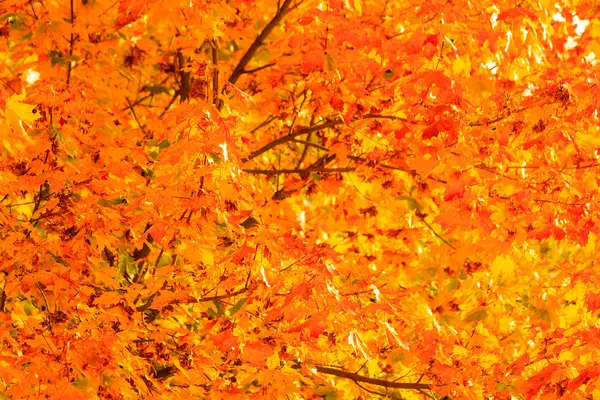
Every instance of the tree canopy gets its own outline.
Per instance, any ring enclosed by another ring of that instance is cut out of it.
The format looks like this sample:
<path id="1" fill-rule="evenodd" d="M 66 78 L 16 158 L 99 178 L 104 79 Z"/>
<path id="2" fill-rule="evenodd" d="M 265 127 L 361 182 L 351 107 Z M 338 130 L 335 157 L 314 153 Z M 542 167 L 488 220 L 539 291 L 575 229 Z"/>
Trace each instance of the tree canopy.
<path id="1" fill-rule="evenodd" d="M 596 1 L 236 0 L 5 0 L 0 3 L 0 289 L 0 398 L 101 399 L 179 398 L 202 399 L 479 399 L 594 398 L 600 396 L 600 313 L 600 273 L 597 266 L 600 155 L 598 61 L 600 54 L 600 7 Z"/>

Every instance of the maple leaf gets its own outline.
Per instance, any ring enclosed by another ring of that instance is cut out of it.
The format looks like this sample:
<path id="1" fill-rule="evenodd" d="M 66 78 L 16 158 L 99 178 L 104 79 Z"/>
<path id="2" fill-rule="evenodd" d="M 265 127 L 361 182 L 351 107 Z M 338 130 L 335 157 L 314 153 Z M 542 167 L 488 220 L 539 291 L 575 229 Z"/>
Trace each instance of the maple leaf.
<path id="1" fill-rule="evenodd" d="M 0 92 L 0 270 L 0 337 L 8 350 L 0 363 L 5 398 L 62 397 L 239 399 L 337 397 L 476 398 L 592 398 L 598 394 L 597 345 L 600 335 L 592 320 L 600 307 L 596 253 L 598 234 L 598 85 L 596 73 L 600 21 L 594 4 L 545 1 L 513 4 L 484 1 L 473 10 L 443 2 L 339 0 L 325 2 L 172 0 L 169 4 L 134 0 L 43 3 L 13 0 L 0 18 Z"/>
<path id="2" fill-rule="evenodd" d="M 8 152 L 20 151 L 24 149 L 26 144 L 33 144 L 33 139 L 29 136 L 25 130 L 26 126 L 32 126 L 35 120 L 39 119 L 40 115 L 33 112 L 36 106 L 20 102 L 25 99 L 25 94 L 11 96 L 6 100 L 5 121 L 0 122 L 0 139 L 3 146 Z"/>
<path id="3" fill-rule="evenodd" d="M 450 201 L 454 199 L 462 199 L 465 193 L 465 188 L 475 183 L 474 178 L 467 173 L 460 173 L 459 175 L 454 177 L 447 185 L 445 194 L 444 199 L 446 201 Z"/>
<path id="4" fill-rule="evenodd" d="M 135 21 L 139 18 L 147 4 L 147 0 L 120 0 L 118 9 L 119 13 L 119 17 L 115 23 L 115 29 L 120 29 L 126 26 Z"/>

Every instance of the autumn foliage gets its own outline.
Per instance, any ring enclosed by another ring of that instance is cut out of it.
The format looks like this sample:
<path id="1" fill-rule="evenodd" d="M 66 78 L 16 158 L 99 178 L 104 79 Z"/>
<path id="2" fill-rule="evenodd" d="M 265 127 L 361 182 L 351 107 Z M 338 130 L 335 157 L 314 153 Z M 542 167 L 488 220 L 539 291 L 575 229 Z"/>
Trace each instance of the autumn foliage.
<path id="1" fill-rule="evenodd" d="M 600 398 L 600 272 L 596 258 L 599 239 L 600 96 L 600 6 L 594 1 L 310 0 L 4 0 L 0 10 L 0 399 L 371 399 L 586 399 Z"/>

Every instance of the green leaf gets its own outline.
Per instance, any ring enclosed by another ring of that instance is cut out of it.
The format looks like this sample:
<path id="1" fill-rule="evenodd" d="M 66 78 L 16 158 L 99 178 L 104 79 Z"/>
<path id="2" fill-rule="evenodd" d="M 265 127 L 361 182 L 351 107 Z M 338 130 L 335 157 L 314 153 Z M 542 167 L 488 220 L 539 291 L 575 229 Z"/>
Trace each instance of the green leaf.
<path id="1" fill-rule="evenodd" d="M 170 142 L 166 139 L 165 139 L 158 144 L 158 148 L 162 150 L 170 146 Z"/>
<path id="2" fill-rule="evenodd" d="M 119 252 L 118 263 L 118 275 L 123 278 L 127 279 L 131 279 L 136 276 L 139 270 L 137 264 L 131 255 L 127 251 L 123 250 Z"/>
<path id="3" fill-rule="evenodd" d="M 423 205 L 422 205 L 415 199 L 411 197 L 407 196 L 399 196 L 398 199 L 401 200 L 407 201 L 409 210 L 412 211 L 416 209 L 420 209 L 419 210 L 423 209 Z"/>
<path id="4" fill-rule="evenodd" d="M 98 203 L 99 205 L 107 207 L 111 207 L 122 204 L 126 203 L 126 199 L 124 197 L 120 196 L 112 200 L 104 199 L 100 199 Z"/>
<path id="5" fill-rule="evenodd" d="M 459 287 L 460 282 L 457 276 L 452 276 L 449 280 L 447 287 L 448 290 L 450 291 L 454 291 L 458 289 Z"/>
<path id="6" fill-rule="evenodd" d="M 4 23 L 5 21 L 8 22 L 9 26 L 11 30 L 21 30 L 23 27 L 23 17 L 17 14 L 13 13 L 9 13 L 1 16 L 0 17 L 0 22 Z"/>
<path id="7" fill-rule="evenodd" d="M 216 311 L 211 308 L 209 308 L 208 312 L 209 316 L 211 316 L 215 318 L 219 318 L 223 316 L 224 314 L 224 312 L 221 301 L 216 300 L 212 302 L 216 307 Z"/>
<path id="8" fill-rule="evenodd" d="M 547 309 L 538 309 L 536 313 L 535 314 L 535 318 L 536 318 L 549 323 L 552 319 L 552 315 L 550 311 Z"/>
<path id="9" fill-rule="evenodd" d="M 326 60 L 329 67 L 333 72 L 337 71 L 334 60 L 333 59 L 330 54 L 326 53 L 325 54 Z"/>
<path id="10" fill-rule="evenodd" d="M 24 310 L 26 314 L 26 315 L 30 316 L 34 313 L 35 307 L 29 300 L 25 300 L 24 303 Z"/>
<path id="11" fill-rule="evenodd" d="M 208 155 L 209 158 L 216 164 L 221 164 L 222 162 L 222 158 L 214 152 L 210 152 Z"/>
<path id="12" fill-rule="evenodd" d="M 486 319 L 487 315 L 487 311 L 483 308 L 480 308 L 467 315 L 466 320 L 472 322 L 478 322 Z"/>
<path id="13" fill-rule="evenodd" d="M 245 303 L 247 302 L 248 298 L 243 298 L 238 301 L 231 307 L 229 308 L 227 312 L 229 316 L 230 316 L 238 312 Z"/>
<path id="14" fill-rule="evenodd" d="M 65 141 L 64 137 L 56 125 L 54 125 L 54 124 L 50 126 L 50 137 L 53 139 L 55 139 L 60 142 L 64 142 Z"/>
<path id="15" fill-rule="evenodd" d="M 83 391 L 84 390 L 89 386 L 89 382 L 87 379 L 83 378 L 77 378 L 72 381 L 72 385 L 77 388 Z"/>
<path id="16" fill-rule="evenodd" d="M 336 389 L 334 387 L 327 385 L 319 385 L 316 389 L 316 394 L 323 398 L 327 400 L 335 400 L 339 399 L 338 393 Z"/>
<path id="17" fill-rule="evenodd" d="M 55 50 L 49 52 L 49 56 L 51 61 L 51 66 L 53 67 L 56 65 L 67 66 L 66 62 L 59 51 Z"/>

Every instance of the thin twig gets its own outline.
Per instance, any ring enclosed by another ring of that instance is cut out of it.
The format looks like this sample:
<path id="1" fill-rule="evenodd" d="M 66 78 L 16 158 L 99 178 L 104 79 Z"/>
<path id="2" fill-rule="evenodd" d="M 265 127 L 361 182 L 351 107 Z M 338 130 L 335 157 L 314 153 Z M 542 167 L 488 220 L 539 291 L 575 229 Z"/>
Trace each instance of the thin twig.
<path id="1" fill-rule="evenodd" d="M 385 119 L 401 121 L 410 123 L 415 124 L 416 124 L 416 122 L 410 121 L 405 118 L 401 117 L 385 115 L 375 114 L 370 114 L 363 115 L 361 119 Z"/>
<path id="2" fill-rule="evenodd" d="M 144 134 L 146 133 L 145 130 L 144 126 L 141 123 L 135 111 L 131 102 L 127 96 L 126 99 L 128 106 L 132 113 L 137 123 Z"/>
<path id="3" fill-rule="evenodd" d="M 35 199 L 35 202 L 33 210 L 31 214 L 32 219 L 34 217 L 33 216 L 39 209 L 44 198 L 42 195 L 43 189 L 45 185 L 45 183 L 40 185 L 38 194 Z M 39 219 L 39 218 L 31 222 L 34 227 Z"/>
<path id="4" fill-rule="evenodd" d="M 472 167 L 475 168 L 483 170 L 492 173 L 510 180 L 516 180 L 514 181 L 518 180 L 515 178 L 499 172 L 495 171 L 493 167 L 489 167 L 482 164 L 480 165 L 476 165 Z"/>
<path id="5" fill-rule="evenodd" d="M 245 69 L 243 72 L 242 70 L 242 74 L 251 74 L 262 70 L 276 65 L 276 63 L 269 63 L 262 66 L 251 69 Z"/>
<path id="6" fill-rule="evenodd" d="M 512 111 L 509 111 L 509 112 L 503 115 L 499 115 L 494 118 L 490 120 L 473 122 L 469 123 L 470 128 L 471 127 L 482 126 L 487 126 L 493 124 L 494 124 L 505 119 L 514 114 L 516 114 L 524 111 L 528 109 L 528 107 L 523 108 Z"/>
<path id="7" fill-rule="evenodd" d="M 562 168 L 566 170 L 571 169 L 575 169 L 573 170 L 580 169 L 592 168 L 595 167 L 600 166 L 600 163 L 596 163 L 592 164 L 580 166 L 578 166 L 568 167 Z"/>
<path id="8" fill-rule="evenodd" d="M 159 117 L 161 120 L 168 111 L 179 95 L 179 91 L 177 91 L 172 97 L 170 101 L 163 111 Z"/>
<path id="9" fill-rule="evenodd" d="M 52 322 L 50 318 L 50 313 L 51 313 L 48 300 L 42 286 L 40 282 L 36 282 L 36 286 L 42 295 L 46 308 L 46 320 L 50 331 L 53 335 Z"/>
<path id="10" fill-rule="evenodd" d="M 451 244 L 433 229 L 425 219 L 425 217 L 422 213 L 417 210 L 416 215 L 431 231 L 432 233 L 444 243 L 454 250 L 457 251 L 456 247 L 455 247 Z"/>
<path id="11" fill-rule="evenodd" d="M 156 94 L 151 92 L 149 94 L 135 100 L 132 104 L 130 105 L 134 107 L 138 105 L 149 98 L 153 97 Z M 159 85 L 160 86 L 164 85 L 165 83 L 169 78 L 170 77 L 167 77 L 160 82 Z M 126 111 L 130 107 L 129 105 L 121 109 L 121 111 Z"/>
<path id="12" fill-rule="evenodd" d="M 276 116 L 271 115 L 264 120 L 266 121 L 264 121 L 256 127 L 250 131 L 250 133 L 254 133 L 256 132 L 265 126 L 269 125 L 270 123 L 276 119 L 277 119 L 277 116 Z"/>
<path id="13" fill-rule="evenodd" d="M 180 300 L 177 299 L 169 302 L 168 305 L 187 304 L 193 304 L 200 303 L 209 302 L 231 298 L 243 293 L 247 291 L 249 287 L 250 274 L 249 273 L 244 287 L 236 291 L 227 294 L 208 297 L 196 298 L 190 296 L 186 299 Z M 154 300 L 160 293 L 159 291 L 155 291 L 147 300 L 145 304 L 136 307 L 137 311 L 141 311 L 140 312 L 148 310 L 151 306 Z"/>
<path id="14" fill-rule="evenodd" d="M 286 174 L 298 174 L 310 172 L 333 173 L 337 173 L 354 172 L 356 169 L 356 167 L 325 168 L 314 167 L 310 168 L 296 169 L 283 169 L 275 170 L 253 169 L 242 169 L 242 171 L 247 173 L 261 175 L 269 175 L 267 176 Z"/>
<path id="15" fill-rule="evenodd" d="M 242 160 L 244 163 L 254 158 L 279 145 L 287 142 L 299 136 L 310 133 L 337 126 L 337 125 L 344 124 L 344 121 L 337 119 L 339 120 L 332 120 L 300 129 L 293 133 L 288 134 L 273 141 L 265 145 L 259 149 L 251 153 L 247 158 Z"/>
<path id="16" fill-rule="evenodd" d="M 386 392 L 387 393 L 382 393 L 372 390 L 369 389 L 365 387 L 359 383 L 355 381 L 354 382 L 355 384 L 363 390 L 369 393 L 377 395 L 383 397 L 387 399 L 396 400 L 404 400 L 404 398 L 402 397 L 395 396 Z"/>
<path id="17" fill-rule="evenodd" d="M 10 89 L 14 92 L 14 93 L 19 94 L 5 79 L 1 78 L 0 77 L 0 81 L 1 81 Z"/>
<path id="18" fill-rule="evenodd" d="M 305 140 L 299 139 L 293 139 L 292 142 L 304 144 L 307 146 L 316 148 L 320 150 L 327 151 L 329 151 L 329 148 L 320 145 L 312 142 L 310 142 L 310 136 L 309 134 L 309 139 Z"/>

